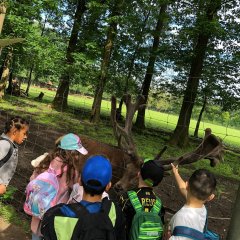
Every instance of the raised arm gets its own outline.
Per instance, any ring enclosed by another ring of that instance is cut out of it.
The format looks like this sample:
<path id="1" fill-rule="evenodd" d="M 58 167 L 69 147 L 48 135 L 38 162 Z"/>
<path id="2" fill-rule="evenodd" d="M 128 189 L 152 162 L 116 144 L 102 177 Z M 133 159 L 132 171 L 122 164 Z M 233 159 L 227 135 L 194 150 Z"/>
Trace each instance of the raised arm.
<path id="1" fill-rule="evenodd" d="M 172 171 L 174 175 L 176 181 L 179 189 L 182 195 L 186 198 L 187 196 L 186 182 L 182 179 L 178 171 L 178 164 L 176 167 L 175 165 L 171 163 L 172 169 Z"/>

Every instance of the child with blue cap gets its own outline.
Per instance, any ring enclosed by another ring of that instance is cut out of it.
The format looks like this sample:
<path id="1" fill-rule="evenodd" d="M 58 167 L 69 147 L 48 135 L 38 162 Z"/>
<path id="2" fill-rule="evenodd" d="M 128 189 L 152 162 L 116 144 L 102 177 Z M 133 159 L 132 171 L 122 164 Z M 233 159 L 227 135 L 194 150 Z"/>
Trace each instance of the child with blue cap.
<path id="1" fill-rule="evenodd" d="M 126 240 L 125 227 L 125 220 L 122 212 L 120 208 L 107 198 L 102 198 L 103 191 L 107 191 L 111 188 L 112 168 L 110 161 L 106 157 L 99 155 L 94 155 L 89 158 L 84 165 L 81 174 L 81 183 L 83 187 L 83 199 L 78 203 L 58 205 L 46 212 L 41 230 L 44 237 L 44 239 L 55 239 L 56 234 L 59 239 L 69 240 L 76 239 L 85 239 L 90 240 L 95 239 L 118 240 Z M 71 231 L 67 231 L 62 229 L 64 223 L 65 229 L 71 226 Z M 54 222 L 54 228 L 51 226 Z"/>

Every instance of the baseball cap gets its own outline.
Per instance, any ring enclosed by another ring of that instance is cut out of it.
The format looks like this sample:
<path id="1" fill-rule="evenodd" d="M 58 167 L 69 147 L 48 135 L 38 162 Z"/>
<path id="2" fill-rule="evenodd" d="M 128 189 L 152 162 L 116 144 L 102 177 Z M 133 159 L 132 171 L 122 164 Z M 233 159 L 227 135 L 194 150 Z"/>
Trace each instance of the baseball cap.
<path id="1" fill-rule="evenodd" d="M 82 154 L 87 156 L 88 152 L 83 146 L 81 142 L 80 137 L 75 134 L 71 133 L 64 135 L 60 141 L 58 147 L 65 150 L 76 150 Z"/>
<path id="2" fill-rule="evenodd" d="M 81 177 L 81 179 L 86 186 L 92 189 L 96 190 L 100 190 L 106 187 L 109 182 L 111 181 L 112 177 L 112 167 L 110 161 L 106 158 L 100 155 L 96 155 L 89 158 L 88 159 L 83 167 Z M 100 184 L 93 184 L 93 182 L 96 182 Z"/>
<path id="3" fill-rule="evenodd" d="M 140 171 L 142 178 L 146 184 L 147 184 L 152 187 L 156 186 L 162 181 L 164 173 L 164 169 L 162 165 L 162 164 L 159 163 L 153 160 L 145 160 L 143 165 L 142 166 Z"/>

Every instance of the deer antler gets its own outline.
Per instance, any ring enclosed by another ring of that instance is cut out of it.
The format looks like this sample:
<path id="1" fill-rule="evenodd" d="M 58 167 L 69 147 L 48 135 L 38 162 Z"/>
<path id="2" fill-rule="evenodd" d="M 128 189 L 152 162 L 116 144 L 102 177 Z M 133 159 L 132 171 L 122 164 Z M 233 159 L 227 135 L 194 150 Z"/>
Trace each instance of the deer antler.
<path id="1" fill-rule="evenodd" d="M 133 158 L 135 162 L 139 162 L 141 158 L 139 156 L 137 152 L 136 147 L 134 143 L 131 130 L 132 130 L 132 126 L 133 118 L 135 113 L 143 104 L 144 97 L 140 96 L 136 99 L 135 103 L 132 103 L 131 98 L 132 97 L 128 94 L 124 96 L 124 103 L 125 101 L 127 111 L 126 114 L 125 126 L 123 127 L 118 124 L 116 118 L 116 99 L 113 95 L 111 101 L 111 119 L 114 131 L 114 134 L 117 139 L 118 143 L 118 146 L 129 154 Z"/>

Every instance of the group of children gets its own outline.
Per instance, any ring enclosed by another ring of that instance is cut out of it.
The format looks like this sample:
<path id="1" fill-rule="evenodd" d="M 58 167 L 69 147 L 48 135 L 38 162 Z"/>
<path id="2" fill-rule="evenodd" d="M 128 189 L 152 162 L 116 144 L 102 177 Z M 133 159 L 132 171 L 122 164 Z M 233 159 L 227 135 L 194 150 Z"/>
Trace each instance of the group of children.
<path id="1" fill-rule="evenodd" d="M 216 186 L 216 180 L 213 174 L 203 169 L 196 170 L 186 183 L 178 173 L 178 166 L 172 165 L 172 171 L 180 191 L 186 200 L 185 204 L 172 218 L 168 224 L 164 222 L 164 208 L 160 199 L 153 191 L 153 187 L 157 186 L 163 180 L 164 170 L 162 165 L 153 160 L 146 160 L 138 171 L 138 188 L 122 193 L 117 204 L 110 200 L 108 193 L 111 187 L 112 169 L 110 161 L 104 156 L 98 155 L 90 156 L 82 167 L 83 155 L 87 155 L 88 151 L 83 146 L 80 139 L 77 135 L 70 133 L 58 139 L 54 150 L 33 161 L 34 171 L 30 179 L 32 184 L 23 209 L 39 208 L 40 201 L 46 207 L 46 200 L 51 198 L 51 204 L 41 216 L 32 214 L 31 228 L 32 232 L 32 240 L 62 240 L 79 239 L 83 240 L 102 239 L 115 240 L 160 239 L 171 240 L 204 239 L 204 235 L 207 230 L 207 211 L 204 204 L 213 199 Z M 26 120 L 15 116 L 6 123 L 5 130 L 0 139 L 0 194 L 3 194 L 16 169 L 17 163 L 17 144 L 21 144 L 27 137 L 29 124 Z M 46 174 L 57 180 L 57 191 L 55 195 L 50 191 L 42 198 L 40 194 L 33 200 L 33 191 L 40 188 L 40 182 Z"/>

